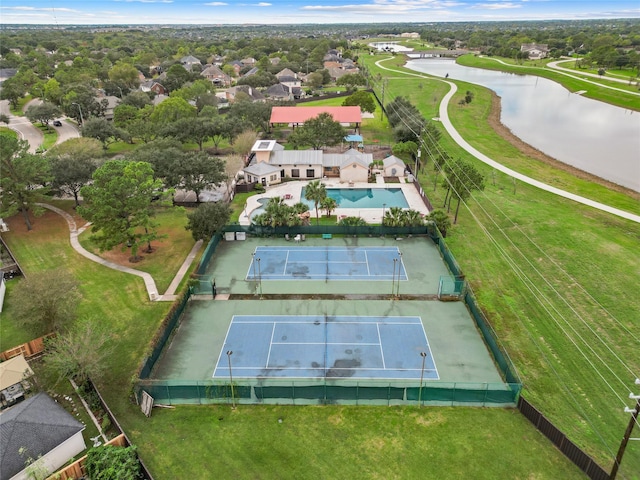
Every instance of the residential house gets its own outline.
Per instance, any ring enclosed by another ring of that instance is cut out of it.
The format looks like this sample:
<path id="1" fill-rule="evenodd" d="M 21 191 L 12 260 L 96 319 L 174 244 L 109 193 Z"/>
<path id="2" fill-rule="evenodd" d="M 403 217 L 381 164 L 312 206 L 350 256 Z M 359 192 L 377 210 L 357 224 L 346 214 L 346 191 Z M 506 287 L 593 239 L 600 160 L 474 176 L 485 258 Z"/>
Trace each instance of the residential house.
<path id="1" fill-rule="evenodd" d="M 210 61 L 210 64 L 220 67 L 221 66 L 224 64 L 224 57 L 223 57 L 219 55 L 213 55 Z"/>
<path id="2" fill-rule="evenodd" d="M 341 182 L 368 182 L 369 167 L 373 161 L 372 154 L 365 154 L 352 149 L 342 154 L 326 154 L 321 150 L 286 150 L 274 140 L 258 140 L 253 147 L 248 166 L 243 169 L 247 182 L 258 182 L 268 186 L 280 183 L 285 178 L 289 178 L 305 180 L 327 177 L 339 177 Z"/>
<path id="3" fill-rule="evenodd" d="M 264 93 L 265 96 L 270 99 L 282 101 L 290 101 L 294 99 L 293 95 L 289 87 L 281 83 L 279 83 L 269 87 Z"/>
<path id="4" fill-rule="evenodd" d="M 528 59 L 539 59 L 546 58 L 549 53 L 549 49 L 547 44 L 538 44 L 533 43 L 529 44 L 521 44 L 521 52 L 528 52 Z"/>
<path id="5" fill-rule="evenodd" d="M 219 86 L 229 86 L 231 83 L 231 77 L 223 72 L 219 66 L 215 65 L 207 65 L 201 73 L 201 75 L 211 81 L 214 85 Z"/>
<path id="6" fill-rule="evenodd" d="M 237 86 L 228 88 L 226 91 L 226 97 L 229 103 L 233 103 L 235 100 L 238 93 L 243 93 L 249 96 L 252 101 L 264 101 L 265 99 L 264 95 L 260 92 L 252 87 L 248 85 L 239 85 Z"/>
<path id="7" fill-rule="evenodd" d="M 241 76 L 244 78 L 244 77 L 248 77 L 256 74 L 257 72 L 258 74 L 259 68 L 257 67 L 252 67 L 251 69 Z"/>
<path id="8" fill-rule="evenodd" d="M 190 72 L 193 71 L 193 67 L 194 65 L 198 67 L 198 70 L 201 70 L 202 66 L 201 61 L 197 58 L 191 55 L 187 55 L 189 56 L 181 57 L 180 62 L 186 70 Z"/>
<path id="9" fill-rule="evenodd" d="M 113 120 L 114 114 L 114 109 L 120 104 L 121 100 L 119 97 L 113 96 L 105 96 L 101 97 L 97 97 L 96 100 L 98 103 L 102 103 L 105 99 L 107 101 L 106 108 L 104 112 L 104 118 L 110 121 Z"/>
<path id="10" fill-rule="evenodd" d="M 24 355 L 21 354 L 4 362 L 0 363 L 0 402 L 2 408 L 12 405 L 19 401 L 24 399 L 25 392 L 28 388 L 27 378 L 34 374 L 25 359 Z"/>
<path id="11" fill-rule="evenodd" d="M 257 62 L 255 58 L 250 57 L 240 60 L 241 63 L 243 67 L 249 66 L 254 67 Z"/>
<path id="12" fill-rule="evenodd" d="M 277 57 L 274 57 L 269 59 L 271 64 L 273 65 L 277 65 L 281 62 L 281 58 Z"/>
<path id="13" fill-rule="evenodd" d="M 275 74 L 276 78 L 280 81 L 281 76 L 282 77 L 293 77 L 297 79 L 297 74 L 288 68 L 286 68 Z"/>
<path id="14" fill-rule="evenodd" d="M 392 155 L 383 159 L 383 177 L 401 177 L 405 175 L 406 165 L 403 160 L 402 160 Z"/>
<path id="15" fill-rule="evenodd" d="M 168 91 L 162 84 L 155 80 L 149 80 L 140 84 L 139 89 L 144 92 L 153 92 L 157 95 L 167 95 Z"/>
<path id="16" fill-rule="evenodd" d="M 236 76 L 239 75 L 239 74 L 242 69 L 244 65 L 239 61 L 233 61 L 229 63 L 233 68 Z"/>
<path id="17" fill-rule="evenodd" d="M 41 463 L 51 473 L 87 448 L 82 435 L 85 426 L 68 413 L 55 401 L 45 393 L 39 393 L 0 413 L 1 446 L 0 455 L 0 480 L 26 480 L 31 478 L 26 469 L 25 461 L 30 458 Z"/>

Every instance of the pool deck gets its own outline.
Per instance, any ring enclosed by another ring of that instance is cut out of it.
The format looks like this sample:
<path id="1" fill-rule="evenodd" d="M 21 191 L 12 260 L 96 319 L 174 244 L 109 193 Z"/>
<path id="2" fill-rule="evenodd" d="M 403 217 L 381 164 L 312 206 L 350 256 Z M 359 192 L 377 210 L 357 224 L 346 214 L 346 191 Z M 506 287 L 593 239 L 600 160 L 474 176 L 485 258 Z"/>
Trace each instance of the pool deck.
<path id="1" fill-rule="evenodd" d="M 265 193 L 249 197 L 243 211 L 240 216 L 239 221 L 240 225 L 251 225 L 250 215 L 253 211 L 261 206 L 260 199 L 279 197 L 285 198 L 284 203 L 291 206 L 301 201 L 301 189 L 309 183 L 309 181 L 294 181 L 275 185 L 267 188 Z M 400 188 L 409 204 L 409 208 L 418 211 L 426 216 L 429 212 L 413 183 L 351 183 L 342 182 L 337 178 L 322 179 L 323 184 L 328 188 L 369 188 L 373 189 L 380 188 Z M 369 223 L 376 224 L 382 223 L 383 209 L 377 208 L 364 208 L 360 209 L 350 208 L 337 208 L 332 212 L 339 218 L 343 216 L 359 216 Z M 316 211 L 311 211 L 313 217 Z"/>

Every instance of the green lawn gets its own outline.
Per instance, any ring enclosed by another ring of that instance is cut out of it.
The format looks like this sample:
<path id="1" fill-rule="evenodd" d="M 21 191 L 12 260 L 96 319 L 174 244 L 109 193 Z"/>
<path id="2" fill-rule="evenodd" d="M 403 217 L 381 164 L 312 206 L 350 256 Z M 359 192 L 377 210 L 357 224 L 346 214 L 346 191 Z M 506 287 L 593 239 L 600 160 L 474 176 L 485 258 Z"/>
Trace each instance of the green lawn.
<path id="1" fill-rule="evenodd" d="M 147 353 L 149 343 L 170 305 L 148 302 L 141 279 L 102 267 L 79 256 L 69 247 L 67 223 L 55 213 L 49 212 L 34 221 L 34 230 L 28 234 L 17 217 L 9 219 L 11 230 L 5 237 L 28 274 L 52 268 L 68 268 L 80 281 L 83 298 L 79 316 L 91 316 L 109 324 L 116 349 L 110 360 L 107 376 L 98 380 L 98 386 L 157 479 L 173 478 L 179 469 L 181 478 L 209 478 L 212 470 L 222 477 L 247 478 L 335 478 L 340 476 L 390 478 L 459 478 L 462 473 L 472 478 L 503 478 L 513 471 L 521 478 L 581 478 L 576 469 L 519 415 L 508 409 L 450 408 L 320 407 L 290 407 L 242 406 L 232 413 L 228 406 L 180 407 L 170 410 L 156 409 L 150 419 L 144 417 L 129 395 L 134 373 Z M 3 314 L 0 326 L 2 338 L 15 327 L 10 316 Z M 525 450 L 529 453 L 514 467 L 511 460 Z M 70 201 L 56 204 L 71 212 Z M 201 468 L 203 457 L 207 458 L 208 469 Z"/>
<path id="2" fill-rule="evenodd" d="M 452 228 L 447 241 L 475 291 L 480 303 L 523 377 L 526 397 L 576 442 L 605 466 L 610 466 L 628 418 L 622 411 L 640 366 L 639 341 L 635 333 L 640 301 L 628 288 L 640 283 L 640 225 L 563 199 L 512 180 L 471 157 L 455 145 L 443 130 L 442 146 L 451 156 L 469 159 L 486 177 L 486 189 L 462 206 L 458 224 Z M 484 154 L 516 170 L 561 188 L 634 213 L 640 213 L 639 195 L 620 193 L 527 158 L 487 127 L 486 120 L 490 110 L 491 94 L 483 88 L 457 81 L 461 91 L 472 90 L 474 101 L 463 108 L 458 106 L 457 97 L 452 98 L 449 109 L 452 122 L 465 139 Z M 430 163 L 419 178 L 434 206 L 443 206 L 445 191 L 438 180 L 434 193 L 434 173 Z M 367 57 L 372 73 L 395 77 L 388 80 L 388 89 L 408 90 L 402 87 L 409 82 L 396 73 L 380 71 L 372 63 L 381 57 Z M 628 474 L 640 471 L 640 450 L 628 450 L 622 469 Z"/>
<path id="3" fill-rule="evenodd" d="M 184 208 L 176 207 L 160 207 L 157 212 L 155 220 L 160 226 L 158 230 L 159 235 L 166 237 L 151 242 L 154 252 L 150 254 L 143 252 L 144 247 L 141 247 L 140 252 L 143 257 L 141 261 L 134 263 L 128 262 L 127 259 L 130 254 L 130 249 L 125 249 L 124 254 L 120 247 L 115 248 L 110 252 L 125 265 L 151 274 L 161 294 L 166 290 L 186 256 L 185 252 L 189 252 L 195 243 L 190 231 L 185 230 L 187 220 Z M 90 239 L 92 233 L 89 228 L 79 236 L 80 244 L 91 252 L 109 259 L 114 260 L 107 254 L 102 254 Z"/>
<path id="4" fill-rule="evenodd" d="M 48 269 L 67 268 L 80 280 L 83 297 L 79 315 L 96 317 L 109 324 L 117 350 L 109 362 L 109 372 L 97 384 L 156 478 L 211 478 L 211 472 L 222 478 L 490 478 L 583 478 L 579 472 L 517 412 L 508 409 L 448 408 L 319 407 L 243 406 L 232 412 L 228 406 L 184 406 L 169 410 L 155 409 L 150 420 L 144 417 L 129 395 L 133 377 L 169 305 L 149 302 L 141 279 L 98 266 L 71 250 L 66 222 L 51 211 L 34 221 L 34 231 L 27 233 L 18 217 L 8 219 L 11 231 L 3 236 L 28 274 Z M 576 442 L 608 469 L 628 419 L 622 410 L 633 387 L 633 373 L 640 371 L 637 328 L 640 300 L 633 289 L 640 283 L 640 225 L 572 203 L 511 180 L 474 161 L 487 177 L 487 188 L 462 207 L 458 224 L 451 229 L 447 241 L 523 379 L 526 397 Z M 485 125 L 491 97 L 484 89 L 466 84 L 460 90 L 474 89 L 474 102 L 462 109 L 453 98 L 450 111 L 454 124 L 469 142 L 489 156 L 527 174 L 603 202 L 638 213 L 638 200 L 524 157 Z M 364 57 L 372 73 L 388 76 L 388 99 L 398 94 L 410 95 L 428 119 L 437 111 L 437 103 L 446 90 L 440 81 L 416 78 L 402 79 L 402 74 L 379 71 L 372 63 L 384 57 Z M 0 339 L 20 343 L 29 337 L 13 324 L 10 314 L 11 288 L 0 323 Z M 620 478 L 636 478 L 640 468 L 640 451 L 631 444 L 622 465 Z M 429 164 L 419 178 L 435 206 L 443 205 L 444 188 L 438 185 L 433 193 L 433 172 Z M 443 134 L 443 144 L 452 156 L 471 159 Z M 244 205 L 246 198 L 237 196 L 238 205 Z"/>

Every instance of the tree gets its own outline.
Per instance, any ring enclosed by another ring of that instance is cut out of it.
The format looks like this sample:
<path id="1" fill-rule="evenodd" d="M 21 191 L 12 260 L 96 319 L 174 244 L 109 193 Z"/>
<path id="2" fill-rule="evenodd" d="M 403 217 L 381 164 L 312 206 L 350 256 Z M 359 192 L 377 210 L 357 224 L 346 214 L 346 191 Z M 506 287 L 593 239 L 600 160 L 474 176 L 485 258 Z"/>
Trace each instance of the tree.
<path id="1" fill-rule="evenodd" d="M 483 191 L 485 186 L 484 181 L 484 176 L 470 163 L 461 159 L 452 162 L 448 162 L 445 166 L 447 192 L 445 196 L 445 204 L 450 208 L 451 199 L 455 197 L 458 200 L 453 224 L 457 223 L 457 219 L 459 210 L 460 203 L 471 196 L 472 191 L 476 190 Z"/>
<path id="2" fill-rule="evenodd" d="M 394 145 L 392 149 L 392 154 L 404 160 L 409 160 L 413 161 L 417 155 L 418 149 L 418 145 L 412 141 L 406 142 L 401 142 Z M 417 175 L 417 171 L 413 173 Z"/>
<path id="3" fill-rule="evenodd" d="M 23 98 L 27 91 L 24 85 L 21 85 L 16 77 L 12 77 L 4 81 L 0 90 L 0 100 L 8 100 L 12 107 L 17 110 L 20 99 Z"/>
<path id="4" fill-rule="evenodd" d="M 177 171 L 183 154 L 180 142 L 173 138 L 159 138 L 139 147 L 128 156 L 131 161 L 146 162 L 152 165 L 154 173 L 154 178 L 162 180 L 167 188 L 175 188 L 180 182 L 179 176 Z"/>
<path id="5" fill-rule="evenodd" d="M 136 480 L 141 478 L 140 465 L 137 455 L 135 446 L 121 447 L 110 445 L 103 445 L 103 446 L 92 448 L 87 452 L 87 456 L 85 464 L 88 476 L 93 480 Z"/>
<path id="6" fill-rule="evenodd" d="M 327 196 L 322 200 L 320 204 L 321 208 L 325 209 L 327 217 L 330 217 L 333 210 L 337 209 L 337 204 L 336 200 L 332 198 Z"/>
<path id="7" fill-rule="evenodd" d="M 316 215 L 317 225 L 319 224 L 319 218 L 318 207 L 321 202 L 327 197 L 326 187 L 319 180 L 315 180 L 308 183 L 305 190 L 305 199 L 313 202 L 316 211 Z"/>
<path id="8" fill-rule="evenodd" d="M 82 129 L 82 136 L 96 139 L 101 142 L 104 150 L 107 150 L 110 144 L 122 139 L 128 138 L 127 132 L 122 129 L 115 126 L 115 125 L 104 118 L 92 118 L 86 121 Z"/>
<path id="9" fill-rule="evenodd" d="M 72 138 L 59 145 L 53 147 L 47 153 L 47 158 L 49 159 L 52 177 L 52 188 L 59 193 L 74 196 L 76 207 L 80 205 L 79 200 L 80 189 L 91 180 L 93 173 L 98 167 L 103 151 L 99 141 L 89 138 Z"/>
<path id="10" fill-rule="evenodd" d="M 41 215 L 45 210 L 36 204 L 44 200 L 49 189 L 45 186 L 51 180 L 49 165 L 45 158 L 40 155 L 33 155 L 28 153 L 28 143 L 23 140 L 18 140 L 12 133 L 0 132 L 0 187 L 2 194 L 0 201 L 0 214 L 4 217 L 10 217 L 21 212 L 28 230 L 32 229 L 29 213 L 30 211 L 37 216 Z"/>
<path id="11" fill-rule="evenodd" d="M 425 123 L 423 116 L 420 112 L 409 100 L 402 96 L 398 96 L 391 102 L 387 104 L 386 108 L 388 120 L 390 124 L 394 129 L 394 136 L 397 142 L 412 141 L 417 141 L 421 131 Z"/>
<path id="12" fill-rule="evenodd" d="M 81 296 L 76 279 L 68 271 L 57 269 L 31 274 L 20 282 L 20 288 L 15 289 L 12 294 L 12 306 L 14 310 L 14 316 L 19 324 L 36 336 L 46 334 L 57 331 L 75 319 Z"/>
<path id="13" fill-rule="evenodd" d="M 227 116 L 238 120 L 241 125 L 250 125 L 255 130 L 265 132 L 268 130 L 272 107 L 270 104 L 258 102 L 255 103 L 249 100 L 245 101 L 238 101 L 236 96 L 236 102 L 233 103 Z M 242 128 L 241 131 L 245 129 L 246 128 Z"/>
<path id="14" fill-rule="evenodd" d="M 111 81 L 117 84 L 121 84 L 130 89 L 137 88 L 139 81 L 139 71 L 132 65 L 119 61 L 108 71 L 108 76 Z"/>
<path id="15" fill-rule="evenodd" d="M 33 123 L 39 121 L 43 125 L 50 129 L 49 122 L 51 121 L 60 115 L 60 111 L 54 104 L 47 102 L 43 102 L 36 105 L 30 105 L 25 114 L 29 120 Z"/>
<path id="16" fill-rule="evenodd" d="M 93 183 L 82 188 L 81 193 L 84 198 L 84 204 L 78 208 L 78 212 L 85 218 L 93 223 L 91 238 L 102 251 L 109 250 L 121 244 L 123 251 L 127 246 L 131 247 L 131 261 L 139 260 L 138 249 L 142 245 L 158 238 L 157 226 L 153 221 L 152 201 L 157 192 L 162 190 L 162 180 L 154 179 L 153 170 L 150 164 L 145 162 L 131 162 L 124 160 L 110 160 L 95 171 L 93 175 Z"/>
<path id="17" fill-rule="evenodd" d="M 167 125 L 162 131 L 162 135 L 168 136 L 172 136 L 183 143 L 192 141 L 198 145 L 200 151 L 203 151 L 203 144 L 216 133 L 220 132 L 214 120 L 204 117 L 189 117 L 187 118 L 180 118 L 176 121 Z"/>
<path id="18" fill-rule="evenodd" d="M 376 107 L 375 101 L 369 92 L 361 90 L 354 93 L 348 97 L 343 101 L 343 106 L 360 106 L 361 110 L 367 112 L 372 113 L 375 111 Z"/>
<path id="19" fill-rule="evenodd" d="M 231 214 L 231 210 L 228 204 L 224 202 L 217 202 L 201 204 L 193 213 L 187 213 L 188 223 L 185 227 L 186 230 L 190 230 L 194 239 L 207 241 L 228 222 Z"/>
<path id="20" fill-rule="evenodd" d="M 204 190 L 215 187 L 226 180 L 224 162 L 219 158 L 210 156 L 204 152 L 187 152 L 182 157 L 176 170 L 176 174 L 180 179 L 177 186 L 188 191 L 193 191 L 196 195 L 196 202 L 200 204 L 200 193 Z"/>
<path id="21" fill-rule="evenodd" d="M 349 226 L 363 226 L 367 225 L 367 223 L 363 218 L 359 217 L 345 217 L 340 220 L 340 225 Z"/>
<path id="22" fill-rule="evenodd" d="M 339 122 L 333 120 L 333 117 L 328 113 L 320 113 L 317 117 L 307 120 L 303 126 L 296 129 L 289 137 L 289 141 L 297 148 L 304 146 L 310 146 L 317 151 L 324 146 L 332 146 L 341 142 L 344 138 L 345 134 L 345 130 Z"/>
<path id="23" fill-rule="evenodd" d="M 179 97 L 170 97 L 155 107 L 150 116 L 150 121 L 157 125 L 165 125 L 176 121 L 181 118 L 195 117 L 197 112 L 195 107 L 191 106 L 187 101 Z"/>
<path id="24" fill-rule="evenodd" d="M 438 209 L 434 209 L 428 214 L 427 220 L 434 222 L 435 226 L 440 232 L 443 238 L 446 238 L 448 229 L 451 227 L 451 222 L 448 215 L 444 210 Z"/>
<path id="25" fill-rule="evenodd" d="M 306 84 L 313 88 L 317 88 L 323 85 L 323 77 L 321 73 L 317 72 L 313 72 L 307 76 Z"/>
<path id="26" fill-rule="evenodd" d="M 10 119 L 9 115 L 5 114 L 0 114 L 0 123 L 4 123 L 7 125 L 9 125 L 10 121 Z"/>
<path id="27" fill-rule="evenodd" d="M 343 85 L 350 88 L 357 86 L 362 86 L 366 85 L 366 80 L 364 76 L 358 72 L 354 74 L 346 74 L 339 78 L 336 82 L 337 85 Z"/>
<path id="28" fill-rule="evenodd" d="M 233 145 L 233 149 L 236 154 L 246 157 L 251 151 L 252 146 L 253 146 L 258 138 L 258 134 L 252 130 L 245 130 L 238 135 L 235 139 Z"/>
<path id="29" fill-rule="evenodd" d="M 112 355 L 113 347 L 109 345 L 112 333 L 100 321 L 83 319 L 65 332 L 61 333 L 47 341 L 44 359 L 45 368 L 57 376 L 58 381 L 72 377 L 80 385 L 85 386 L 91 377 L 95 379 L 100 378 L 108 367 L 107 359 Z"/>

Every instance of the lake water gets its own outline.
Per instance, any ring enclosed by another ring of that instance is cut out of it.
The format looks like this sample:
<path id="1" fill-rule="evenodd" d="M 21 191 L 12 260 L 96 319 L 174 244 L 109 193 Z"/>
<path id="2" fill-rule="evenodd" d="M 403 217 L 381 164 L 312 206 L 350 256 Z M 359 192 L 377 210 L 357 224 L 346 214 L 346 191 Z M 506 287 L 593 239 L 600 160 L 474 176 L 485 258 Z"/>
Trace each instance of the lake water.
<path id="1" fill-rule="evenodd" d="M 605 179 L 636 191 L 640 191 L 640 113 L 613 106 L 571 93 L 559 84 L 544 78 L 466 67 L 456 64 L 454 60 L 436 59 L 409 60 L 406 65 L 411 70 L 442 77 L 448 74 L 450 78 L 484 86 L 496 92 L 501 98 L 501 121 L 517 136 L 530 145 L 558 160 Z M 585 84 L 584 90 L 589 90 L 589 84 Z"/>

